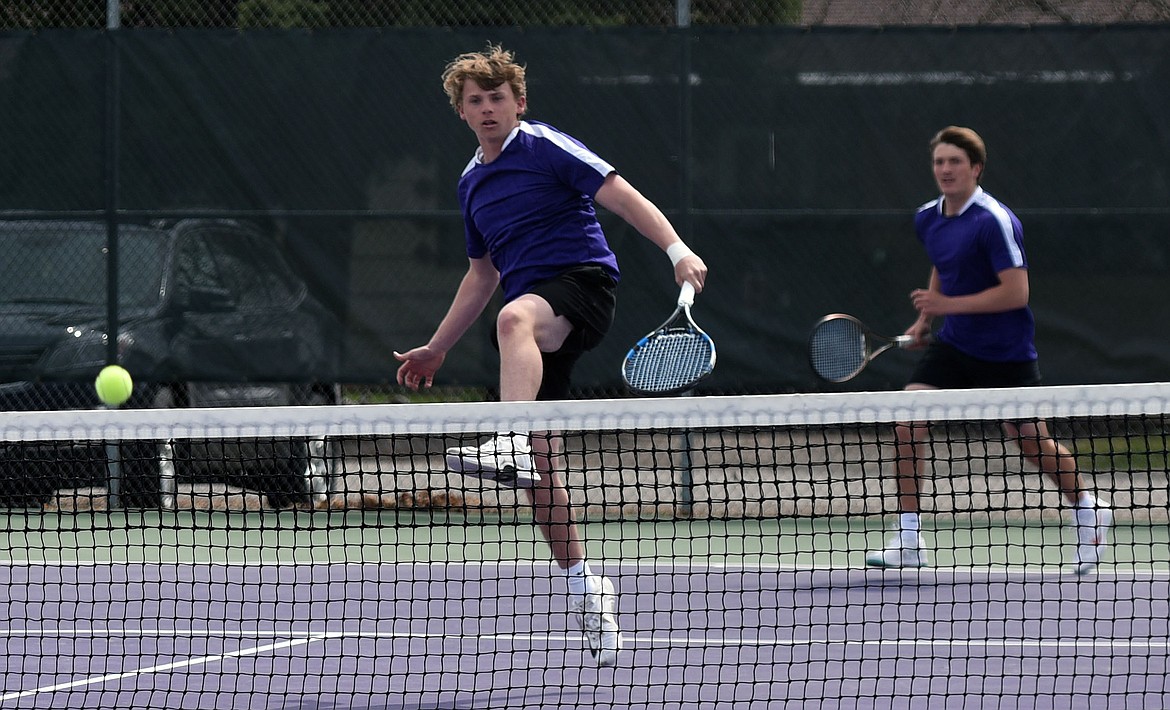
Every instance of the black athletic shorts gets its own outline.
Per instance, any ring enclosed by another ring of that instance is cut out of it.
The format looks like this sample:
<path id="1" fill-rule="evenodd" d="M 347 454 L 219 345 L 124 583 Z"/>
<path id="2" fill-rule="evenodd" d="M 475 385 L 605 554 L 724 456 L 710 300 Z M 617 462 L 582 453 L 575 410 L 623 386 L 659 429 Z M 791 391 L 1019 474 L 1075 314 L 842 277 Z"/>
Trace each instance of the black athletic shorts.
<path id="1" fill-rule="evenodd" d="M 611 327 L 614 319 L 616 303 L 616 284 L 607 271 L 599 266 L 583 266 L 573 268 L 557 276 L 538 283 L 527 292 L 539 296 L 549 303 L 556 315 L 565 317 L 573 324 L 573 328 L 560 349 L 552 353 L 542 353 L 544 374 L 537 400 L 568 399 L 572 368 L 583 353 L 597 346 Z M 498 350 L 498 334 L 492 329 L 492 341 Z"/>
<path id="2" fill-rule="evenodd" d="M 1034 386 L 1041 383 L 1040 371 L 1036 360 L 1003 362 L 989 361 L 969 356 L 949 344 L 936 340 L 929 345 L 912 373 L 909 382 L 925 384 L 942 389 L 961 389 Z"/>

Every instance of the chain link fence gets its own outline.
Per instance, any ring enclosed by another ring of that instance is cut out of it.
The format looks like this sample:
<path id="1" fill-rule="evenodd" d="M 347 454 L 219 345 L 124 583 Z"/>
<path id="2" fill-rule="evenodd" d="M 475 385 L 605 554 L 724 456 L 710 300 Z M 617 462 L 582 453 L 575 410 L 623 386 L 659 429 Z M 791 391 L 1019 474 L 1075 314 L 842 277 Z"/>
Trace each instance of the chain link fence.
<path id="1" fill-rule="evenodd" d="M 379 309 L 421 312 L 450 298 L 449 282 L 420 270 L 415 263 L 380 252 L 387 235 L 425 255 L 434 248 L 433 232 L 458 233 L 458 215 L 439 195 L 450 196 L 450 179 L 461 166 L 445 162 L 446 149 L 420 150 L 419 145 L 447 145 L 462 159 L 466 138 L 450 114 L 429 74 L 425 89 L 406 107 L 412 116 L 423 116 L 427 129 L 392 146 L 374 121 L 341 116 L 327 109 L 331 101 L 378 115 L 380 110 L 365 79 L 341 68 L 365 62 L 346 53 L 383 51 L 373 44 L 366 50 L 355 49 L 357 32 L 325 32 L 339 28 L 366 30 L 364 35 L 380 35 L 369 28 L 416 28 L 413 34 L 478 35 L 480 27 L 493 27 L 493 34 L 509 34 L 533 49 L 521 55 L 540 57 L 539 31 L 574 34 L 584 41 L 569 41 L 555 50 L 576 49 L 573 55 L 558 56 L 568 66 L 605 67 L 583 77 L 569 72 L 540 86 L 537 110 L 548 116 L 571 117 L 582 115 L 579 95 L 583 92 L 610 99 L 615 125 L 660 127 L 649 141 L 641 136 L 629 139 L 615 133 L 598 144 L 603 154 L 628 156 L 629 165 L 640 164 L 640 183 L 655 193 L 672 216 L 691 215 L 695 208 L 682 193 L 675 197 L 676 185 L 715 177 L 698 192 L 729 200 L 719 208 L 740 211 L 794 209 L 785 200 L 799 195 L 799 209 L 829 214 L 834 208 L 818 200 L 827 191 L 796 184 L 753 202 L 743 196 L 761 185 L 780 185 L 780 174 L 812 176 L 826 172 L 819 166 L 788 164 L 784 170 L 776 170 L 777 150 L 783 164 L 786 147 L 810 141 L 809 127 L 832 124 L 815 110 L 822 95 L 868 92 L 867 82 L 935 81 L 927 73 L 888 69 L 869 78 L 844 70 L 803 72 L 796 75 L 792 84 L 776 84 L 776 73 L 795 65 L 790 58 L 799 55 L 829 66 L 870 40 L 851 30 L 839 45 L 819 46 L 819 34 L 792 30 L 801 27 L 884 26 L 1029 25 L 1051 29 L 1059 25 L 1097 25 L 1170 21 L 1170 0 L 790 0 L 500 0 L 493 2 L 469 2 L 465 0 L 8 0 L 0 6 L 0 27 L 11 32 L 4 50 L 8 82 L 0 85 L 12 99 L 0 102 L 0 114 L 11 148 L 0 152 L 11 165 L 6 174 L 22 176 L 0 187 L 0 210 L 45 219 L 64 217 L 88 219 L 67 239 L 94 260 L 73 259 L 102 275 L 104 255 L 87 247 L 88 239 L 104 235 L 109 185 L 118 185 L 120 217 L 172 222 L 151 226 L 136 237 L 162 244 L 189 242 L 196 251 L 211 237 L 183 235 L 223 227 L 209 222 L 189 222 L 180 228 L 174 222 L 180 218 L 246 219 L 258 216 L 281 223 L 263 225 L 265 230 L 281 234 L 284 256 L 293 260 L 291 271 L 323 270 L 316 246 L 292 243 L 306 235 L 324 234 L 354 243 L 352 254 L 344 252 L 350 271 L 319 278 L 323 283 L 356 283 L 355 294 L 314 287 L 327 309 L 340 312 L 339 303 L 358 303 L 345 317 L 360 323 L 384 321 Z M 116 342 L 104 336 L 103 322 L 112 321 L 104 305 L 110 300 L 105 280 L 65 277 L 31 265 L 54 261 L 36 256 L 46 242 L 13 232 L 7 253 L 11 271 L 1 300 L 23 300 L 42 310 L 44 298 L 64 298 L 36 281 L 90 284 L 87 294 L 67 294 L 70 302 L 60 308 L 72 318 L 67 357 L 58 358 L 63 365 L 56 370 L 34 369 L 44 355 L 26 342 L 21 357 L 9 356 L 9 380 L 66 379 L 68 374 L 92 370 L 110 357 L 124 357 L 130 341 L 124 332 Z M 719 139 L 703 138 L 695 159 L 707 167 L 702 175 L 689 176 L 675 171 L 683 164 L 677 142 L 685 131 L 681 116 L 672 110 L 679 98 L 670 88 L 679 60 L 670 29 L 688 26 L 713 35 L 707 46 L 704 96 L 721 91 L 715 64 L 726 63 L 734 75 L 742 71 L 731 43 L 746 43 L 743 55 L 760 58 L 760 81 L 771 87 L 769 96 L 811 93 L 805 100 L 785 100 L 777 107 L 769 106 L 767 98 L 745 99 L 739 81 L 731 80 L 728 99 L 701 103 L 705 125 L 722 125 Z M 1020 49 L 1020 64 L 998 74 L 991 67 L 1000 66 L 999 59 L 983 60 L 978 75 L 946 75 L 981 85 L 1005 77 L 1029 87 L 1033 97 L 1039 84 L 1027 84 L 1029 76 L 1044 76 L 1044 87 L 1068 78 L 1069 86 L 1120 86 L 1128 80 L 1107 81 L 1111 70 L 1050 72 L 1042 59 L 1034 70 Z M 231 283 L 193 284 L 202 297 L 229 295 L 232 303 L 260 304 L 268 322 L 298 322 L 298 309 L 282 306 L 306 287 L 298 284 L 292 289 L 260 289 L 240 278 Z M 263 379 L 270 369 L 262 353 L 290 351 L 275 338 L 262 350 L 242 354 L 220 370 L 251 379 Z M 374 329 L 350 328 L 344 349 L 355 362 L 360 354 L 373 363 L 385 361 L 385 343 L 367 333 Z M 404 51 L 415 65 L 426 67 L 432 75 L 458 47 L 474 46 L 483 40 L 477 36 L 474 44 L 455 45 L 435 54 L 425 42 Z M 377 401 L 402 399 L 406 394 L 398 389 L 346 384 L 344 400 Z M 134 137 L 123 144 L 103 146 L 109 101 L 119 101 L 127 107 L 115 127 Z M 332 371 L 320 364 L 341 360 L 336 354 L 313 352 L 295 360 L 301 369 L 289 372 L 302 380 L 306 372 Z M 108 83 L 112 37 L 128 67 L 123 83 Z M 910 204 L 907 199 L 857 196 L 872 211 L 864 219 L 891 222 L 875 203 Z M 707 207 L 709 215 L 695 220 L 694 233 L 718 233 L 727 220 Z M 282 395 L 280 400 L 307 401 L 336 398 L 332 391 L 317 387 Z M 481 399 L 492 395 L 479 387 L 434 393 L 434 399 Z M 45 403 L 8 387 L 9 400 L 1 409 L 42 407 Z M 643 42 L 608 44 L 603 37 L 611 27 L 646 37 Z M 73 405 L 92 404 L 92 389 L 77 375 L 76 392 L 66 392 Z M 270 264 L 271 282 L 279 282 L 286 269 L 276 258 L 246 258 L 247 263 Z M 204 334 L 209 342 L 252 342 L 242 331 Z M 247 66 L 248 89 L 215 80 Z M 927 57 L 916 43 L 915 53 L 932 67 L 950 61 L 945 49 Z M 137 367 L 136 374 L 156 374 L 158 380 L 184 380 L 173 372 Z M 462 381 L 477 382 L 486 379 L 487 366 L 461 374 Z M 174 267 L 155 259 L 146 271 L 153 274 L 169 273 Z M 280 180 L 268 178 L 265 166 L 283 160 Z M 64 68 L 63 58 L 82 56 L 106 58 L 107 62 L 84 60 Z M 1076 66 L 1079 60 L 1056 53 L 1054 67 Z M 204 399 L 189 392 L 169 395 L 169 400 L 187 402 Z M 774 32 L 787 33 L 789 50 L 775 48 Z M 123 325 L 139 304 L 118 304 Z M 401 335 L 402 343 L 421 342 L 430 331 Z M 329 179 L 301 184 L 297 175 L 329 174 Z M 287 155 L 310 155 L 315 162 L 309 170 Z M 174 361 L 166 347 L 152 361 L 167 365 Z M 139 337 L 134 344 L 139 353 L 158 339 Z M 231 390 L 227 400 L 251 401 L 250 395 Z M 377 377 L 392 376 L 394 362 L 385 362 Z M 80 329 L 76 310 L 86 305 L 88 318 Z M 762 302 L 758 284 L 746 297 L 752 303 Z M 792 375 L 782 367 L 777 378 L 788 388 Z M 176 33 L 136 32 L 156 28 L 187 29 Z M 441 314 L 417 318 L 429 329 Z M 555 76 L 556 65 L 538 61 L 548 76 Z M 200 74 L 199 68 L 217 60 L 220 68 Z M 374 375 L 364 372 L 346 382 L 374 380 Z M 771 338 L 784 324 L 770 322 L 767 332 Z M 494 362 L 494 352 L 476 353 L 483 362 Z M 265 58 L 254 64 L 250 41 Z M 779 128 L 768 123 L 766 116 L 783 116 Z M 105 172 L 116 162 L 122 174 L 114 177 Z M 233 28 L 262 30 L 252 33 L 222 33 Z M 884 106 L 897 107 L 897 101 L 882 93 Z M 1079 90 L 1059 96 L 1091 96 L 1091 91 Z M 192 356 L 190 360 L 208 366 L 212 358 Z M 155 330 L 168 333 L 175 328 L 164 321 Z M 746 102 L 738 109 L 730 109 L 730 99 Z M 807 106 L 808 115 L 791 115 L 800 106 Z M 387 282 L 401 284 L 394 293 L 385 289 Z M 105 151 L 119 154 L 119 161 L 108 161 Z M 315 98 L 303 105 L 301 89 Z M 318 106 L 321 113 L 310 119 L 306 112 Z M 634 258 L 627 257 L 629 269 L 640 268 Z M 328 150 L 305 150 L 319 144 L 329 145 Z M 621 225 L 615 225 L 614 238 L 622 238 Z M 230 257 L 226 251 L 209 249 L 209 253 Z M 866 123 L 871 131 L 877 117 L 871 115 Z M 102 32 L 103 28 L 121 28 L 119 33 Z M 852 118 L 842 130 L 855 130 Z M 845 234 L 849 230 L 839 224 L 834 231 Z M 299 29 L 321 29 L 309 36 Z M 202 43 L 213 32 L 217 42 Z M 246 316 L 237 314 L 236 322 L 246 323 Z M 770 222 L 761 234 L 778 227 Z M 194 51 L 200 60 L 188 65 Z M 350 174 L 367 176 L 345 181 Z M 1140 219 L 1129 217 L 1125 228 Z M 477 338 L 486 350 L 487 337 Z M 805 40 L 815 44 L 799 50 Z M 1046 39 L 1034 43 L 1043 50 Z M 40 32 L 73 29 L 79 32 Z M 800 127 L 788 134 L 786 126 Z M 625 64 L 638 67 L 633 74 Z M 228 319 L 208 318 L 213 323 Z M 796 161 L 796 151 L 787 160 Z"/>
<path id="2" fill-rule="evenodd" d="M 724 284 L 704 300 L 702 318 L 720 344 L 721 379 L 710 391 L 759 393 L 810 389 L 803 352 L 806 326 L 825 311 L 867 309 L 877 294 L 903 293 L 927 271 L 918 250 L 902 250 L 906 209 L 927 192 L 920 169 L 902 168 L 905 152 L 960 110 L 973 125 L 986 126 L 996 148 L 996 183 L 1028 207 L 1029 242 L 1050 259 L 1038 301 L 1060 346 L 1045 351 L 1052 372 L 1072 372 L 1100 354 L 1095 342 L 1126 342 L 1116 361 L 1164 371 L 1165 354 L 1155 338 L 1108 337 L 1119 305 L 1084 293 L 1125 293 L 1151 323 L 1170 322 L 1163 293 L 1168 265 L 1162 125 L 1170 0 L 642 0 L 8 0 L 0 5 L 0 177 L 0 237 L 0 411 L 98 407 L 91 380 L 102 364 L 118 360 L 135 375 L 134 408 L 493 399 L 498 360 L 490 344 L 491 317 L 481 318 L 435 390 L 419 395 L 396 386 L 390 350 L 423 343 L 440 318 L 467 263 L 450 244 L 462 225 L 452 186 L 472 147 L 436 83 L 445 60 L 485 41 L 483 27 L 534 64 L 532 108 L 610 156 L 681 225 Z M 605 225 L 631 283 L 658 284 L 630 292 L 603 352 L 579 370 L 583 396 L 615 396 L 616 358 L 672 293 L 660 254 L 615 219 Z M 106 467 L 108 451 L 68 449 L 73 465 L 24 443 L 0 448 L 0 500 L 35 501 L 58 483 L 90 481 Z M 280 460 L 279 486 L 311 479 L 324 455 L 312 439 L 268 456 Z M 143 457 L 152 476 L 196 457 L 162 448 Z M 907 363 L 871 367 L 869 387 L 890 387 Z M 857 277 L 831 290 L 815 265 L 841 265 Z M 959 25 L 1031 26 L 1028 32 L 940 29 Z M 1094 139 L 1087 158 L 1064 163 L 1085 135 Z M 1059 185 L 1028 167 L 1058 165 Z M 591 125 L 601 106 L 613 131 Z M 896 312 L 874 327 L 899 328 Z M 1086 340 L 1084 322 L 1105 333 Z"/>
<path id="3" fill-rule="evenodd" d="M 0 28 L 15 29 L 131 27 L 136 28 L 266 28 L 548 26 L 631 26 L 676 27 L 680 26 L 875 25 L 1094 24 L 1170 21 L 1170 0 L 933 0 L 704 0 L 506 0 L 499 2 L 467 2 L 463 0 L 109 0 L 106 4 L 89 0 L 18 0 L 6 2 L 0 12 Z"/>

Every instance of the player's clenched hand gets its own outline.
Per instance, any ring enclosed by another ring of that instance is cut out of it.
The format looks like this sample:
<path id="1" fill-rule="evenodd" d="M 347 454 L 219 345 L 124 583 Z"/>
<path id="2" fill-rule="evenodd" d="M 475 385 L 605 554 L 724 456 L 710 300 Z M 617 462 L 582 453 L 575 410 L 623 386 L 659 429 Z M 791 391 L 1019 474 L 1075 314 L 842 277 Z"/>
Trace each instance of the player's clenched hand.
<path id="1" fill-rule="evenodd" d="M 678 285 L 688 281 L 695 286 L 696 293 L 702 292 L 707 274 L 707 267 L 703 260 L 695 254 L 691 254 L 679 261 L 675 268 L 675 280 Z"/>
<path id="2" fill-rule="evenodd" d="M 913 339 L 909 345 L 902 346 L 909 350 L 918 350 L 926 347 L 931 340 L 931 327 L 929 318 L 921 318 L 905 330 L 904 334 L 912 337 Z"/>
<path id="3" fill-rule="evenodd" d="M 422 346 L 410 350 L 405 353 L 393 352 L 394 357 L 403 363 L 397 370 L 397 379 L 398 383 L 417 391 L 420 386 L 427 388 L 432 386 L 434 376 L 445 360 L 445 353 L 433 349 L 428 346 Z"/>
<path id="4" fill-rule="evenodd" d="M 915 309 L 924 316 L 933 317 L 947 315 L 949 298 L 938 291 L 927 289 L 916 289 L 909 294 Z"/>

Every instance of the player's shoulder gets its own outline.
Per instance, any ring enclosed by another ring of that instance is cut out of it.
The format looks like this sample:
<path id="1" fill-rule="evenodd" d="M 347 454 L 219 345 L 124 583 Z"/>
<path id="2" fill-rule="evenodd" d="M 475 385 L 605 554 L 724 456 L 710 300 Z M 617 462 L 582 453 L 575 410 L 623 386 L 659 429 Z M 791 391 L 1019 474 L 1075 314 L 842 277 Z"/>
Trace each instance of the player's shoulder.
<path id="1" fill-rule="evenodd" d="M 972 206 L 978 208 L 994 215 L 1009 214 L 1013 214 L 1009 207 L 986 191 L 980 188 L 972 198 Z"/>
<path id="2" fill-rule="evenodd" d="M 1018 223 L 1018 219 L 1012 210 L 1005 204 L 984 190 L 980 189 L 973 199 L 973 206 L 986 219 L 992 220 L 1001 225 L 1014 222 Z"/>
<path id="3" fill-rule="evenodd" d="M 550 125 L 536 121 L 525 120 L 520 123 L 519 133 L 526 138 L 526 143 L 532 156 L 547 163 L 587 167 L 604 176 L 615 171 L 614 167 L 576 138 Z"/>
<path id="4" fill-rule="evenodd" d="M 519 122 L 519 135 L 525 143 L 536 147 L 553 148 L 572 153 L 587 149 L 582 142 L 565 132 L 549 124 L 537 121 L 527 120 Z"/>
<path id="5" fill-rule="evenodd" d="M 941 218 L 940 203 L 942 199 L 941 196 L 920 205 L 915 211 L 914 218 L 914 224 L 919 231 L 930 229 L 930 225 L 937 223 Z"/>
<path id="6" fill-rule="evenodd" d="M 461 183 L 466 178 L 479 163 L 479 155 L 478 152 L 471 157 L 461 173 L 460 178 Z"/>
<path id="7" fill-rule="evenodd" d="M 1017 239 L 1022 237 L 1023 228 L 1019 219 L 1005 204 L 981 189 L 974 197 L 970 210 L 973 216 L 972 226 L 980 233 L 990 238 L 997 239 Z"/>
<path id="8" fill-rule="evenodd" d="M 519 122 L 519 128 L 521 132 L 535 137 L 544 138 L 568 137 L 568 134 L 552 125 L 544 122 L 528 119 Z"/>
<path id="9" fill-rule="evenodd" d="M 915 212 L 918 215 L 932 210 L 937 213 L 939 210 L 939 204 L 942 198 L 941 197 L 937 197 L 918 206 Z"/>

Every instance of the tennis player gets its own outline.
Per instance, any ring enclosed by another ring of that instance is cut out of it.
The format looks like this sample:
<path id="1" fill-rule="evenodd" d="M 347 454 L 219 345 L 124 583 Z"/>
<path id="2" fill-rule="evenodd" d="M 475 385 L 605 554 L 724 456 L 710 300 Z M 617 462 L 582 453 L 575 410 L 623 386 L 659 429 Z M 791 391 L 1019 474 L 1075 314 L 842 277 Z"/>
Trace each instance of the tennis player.
<path id="1" fill-rule="evenodd" d="M 397 382 L 411 388 L 430 387 L 447 354 L 484 310 L 499 285 L 504 295 L 493 338 L 500 353 L 499 397 L 505 402 L 568 398 L 571 370 L 581 354 L 597 345 L 612 325 L 620 270 L 596 217 L 595 202 L 619 216 L 668 254 L 677 286 L 687 281 L 701 292 L 707 272 L 706 264 L 685 245 L 662 212 L 616 172 L 615 168 L 572 137 L 548 125 L 521 119 L 527 108 L 525 69 L 501 46 L 489 45 L 484 52 L 461 54 L 447 65 L 441 81 L 455 111 L 477 136 L 479 147 L 463 172 L 458 185 L 469 265 L 450 307 L 427 344 L 395 355 L 399 362 Z M 446 460 L 453 469 L 527 490 L 537 523 L 568 582 L 571 609 L 582 629 L 590 652 L 601 666 L 614 666 L 623 640 L 616 619 L 616 590 L 611 580 L 592 572 L 586 559 L 565 481 L 563 443 L 556 432 L 503 432 L 480 446 L 450 449 Z"/>
<path id="2" fill-rule="evenodd" d="M 1020 220 L 1007 208 L 980 187 L 986 164 L 986 147 L 980 136 L 969 128 L 950 126 L 936 133 L 930 144 L 934 178 L 942 195 L 919 208 L 915 218 L 916 231 L 933 265 L 927 288 L 913 290 L 909 297 L 919 316 L 905 332 L 915 338 L 913 347 L 926 348 L 907 385 L 907 390 L 1032 386 L 1041 382 L 1034 340 L 1034 318 L 1029 306 L 1029 281 Z M 1073 560 L 1077 574 L 1094 571 L 1107 544 L 1113 513 L 1087 491 L 1072 454 L 1052 437 L 1044 421 L 1003 421 L 1002 431 L 1018 444 L 1024 457 L 1055 482 L 1070 505 L 1078 542 Z M 867 553 L 866 564 L 880 567 L 922 567 L 929 559 L 920 531 L 919 488 L 928 423 L 897 424 L 895 470 L 899 488 L 900 526 L 884 549 Z M 935 317 L 945 318 L 937 334 L 926 344 Z"/>

